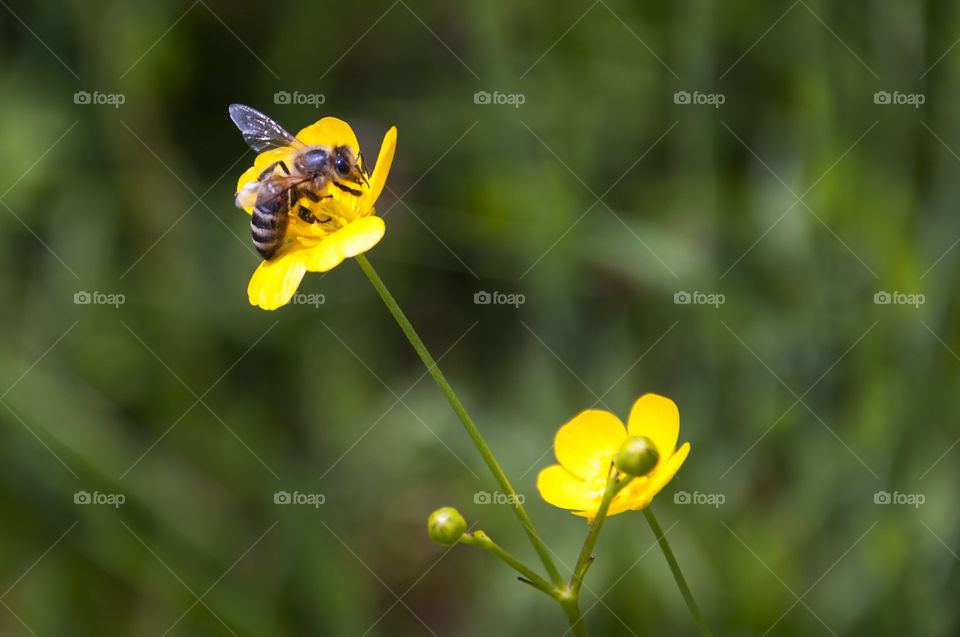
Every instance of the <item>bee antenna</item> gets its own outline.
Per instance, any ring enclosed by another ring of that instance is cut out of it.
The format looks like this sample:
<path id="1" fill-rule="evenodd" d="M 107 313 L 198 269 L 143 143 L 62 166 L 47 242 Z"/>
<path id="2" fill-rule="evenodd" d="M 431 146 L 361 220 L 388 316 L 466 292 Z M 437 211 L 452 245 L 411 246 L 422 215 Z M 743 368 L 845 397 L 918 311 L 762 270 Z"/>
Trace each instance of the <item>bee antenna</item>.
<path id="1" fill-rule="evenodd" d="M 369 170 L 363 157 L 362 152 L 359 152 L 358 155 L 360 161 L 361 173 L 364 177 L 364 181 L 367 182 L 367 178 L 369 177 Z"/>

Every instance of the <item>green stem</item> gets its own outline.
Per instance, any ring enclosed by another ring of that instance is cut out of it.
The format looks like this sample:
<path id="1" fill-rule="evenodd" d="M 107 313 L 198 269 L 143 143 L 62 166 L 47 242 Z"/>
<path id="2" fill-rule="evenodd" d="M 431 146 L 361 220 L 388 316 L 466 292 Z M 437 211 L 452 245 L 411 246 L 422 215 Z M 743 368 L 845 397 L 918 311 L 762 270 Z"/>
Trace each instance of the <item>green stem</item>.
<path id="1" fill-rule="evenodd" d="M 577 597 L 573 596 L 565 599 L 560 602 L 566 616 L 570 625 L 570 633 L 576 637 L 589 637 L 587 629 L 583 620 Z"/>
<path id="2" fill-rule="evenodd" d="M 493 541 L 485 532 L 479 530 L 471 533 L 464 534 L 459 542 L 480 547 L 488 550 L 517 571 L 532 585 L 552 597 L 556 597 L 556 588 L 531 569 Z"/>
<path id="3" fill-rule="evenodd" d="M 577 561 L 574 567 L 572 576 L 568 587 L 574 594 L 578 595 L 586 571 L 592 563 L 592 553 L 607 515 L 610 506 L 616 494 L 632 479 L 628 477 L 622 480 L 617 479 L 617 471 L 611 470 L 601 503 L 589 529 Z"/>
<path id="4" fill-rule="evenodd" d="M 661 549 L 669 565 L 675 580 L 685 601 L 701 632 L 704 637 L 711 637 L 711 633 L 704 620 L 681 571 L 678 563 L 659 524 L 648 506 L 643 511 L 648 523 L 656 536 Z"/>
<path id="5" fill-rule="evenodd" d="M 383 300 L 389 310 L 449 402 L 498 483 L 505 493 L 513 497 L 514 511 L 545 567 L 554 585 L 560 587 L 562 580 L 546 546 L 534 529 L 533 524 L 523 507 L 520 500 L 479 431 L 424 344 L 392 295 L 364 255 L 360 254 L 354 257 Z"/>

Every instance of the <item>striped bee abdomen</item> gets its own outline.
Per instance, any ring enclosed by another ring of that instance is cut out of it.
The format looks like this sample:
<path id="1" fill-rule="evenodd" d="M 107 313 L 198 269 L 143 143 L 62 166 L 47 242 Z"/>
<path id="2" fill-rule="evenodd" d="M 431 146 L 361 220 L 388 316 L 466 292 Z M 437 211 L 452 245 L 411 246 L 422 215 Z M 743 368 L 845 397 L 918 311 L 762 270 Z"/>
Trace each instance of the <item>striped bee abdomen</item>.
<path id="1" fill-rule="evenodd" d="M 282 245 L 288 222 L 288 205 L 287 197 L 281 196 L 275 196 L 258 203 L 253 208 L 250 225 L 254 246 L 264 259 L 270 259 Z"/>

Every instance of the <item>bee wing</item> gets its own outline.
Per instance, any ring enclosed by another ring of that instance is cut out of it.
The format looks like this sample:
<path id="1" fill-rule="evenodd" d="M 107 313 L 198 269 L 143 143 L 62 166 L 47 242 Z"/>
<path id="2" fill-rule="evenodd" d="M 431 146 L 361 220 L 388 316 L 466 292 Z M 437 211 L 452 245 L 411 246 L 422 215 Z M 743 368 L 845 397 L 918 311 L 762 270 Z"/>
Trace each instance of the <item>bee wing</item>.
<path id="1" fill-rule="evenodd" d="M 250 107 L 239 104 L 231 104 L 229 108 L 229 113 L 232 120 L 242 133 L 244 141 L 255 151 L 262 152 L 270 149 L 290 146 L 295 147 L 303 147 L 302 143 L 277 123 L 262 113 Z"/>
<path id="2" fill-rule="evenodd" d="M 305 177 L 294 175 L 290 176 L 275 174 L 264 180 L 257 183 L 257 187 L 251 190 L 254 202 L 256 206 L 264 205 L 286 195 L 299 186 L 307 181 L 310 181 L 310 177 Z M 299 199 L 300 195 L 296 194 L 293 199 Z M 244 187 L 245 191 L 249 185 Z M 245 197 L 245 201 L 250 200 Z M 238 201 L 240 194 L 238 193 Z"/>

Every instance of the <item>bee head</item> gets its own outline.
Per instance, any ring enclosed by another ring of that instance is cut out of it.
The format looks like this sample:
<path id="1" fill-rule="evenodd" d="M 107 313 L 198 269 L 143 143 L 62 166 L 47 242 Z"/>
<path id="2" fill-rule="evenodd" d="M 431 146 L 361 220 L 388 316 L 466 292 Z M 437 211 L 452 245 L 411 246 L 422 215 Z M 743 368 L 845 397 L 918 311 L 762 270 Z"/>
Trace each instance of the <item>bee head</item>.
<path id="1" fill-rule="evenodd" d="M 347 146 L 338 146 L 336 150 L 334 161 L 334 169 L 338 176 L 358 184 L 367 182 L 365 176 L 361 170 L 358 163 L 354 157 L 352 150 Z"/>

